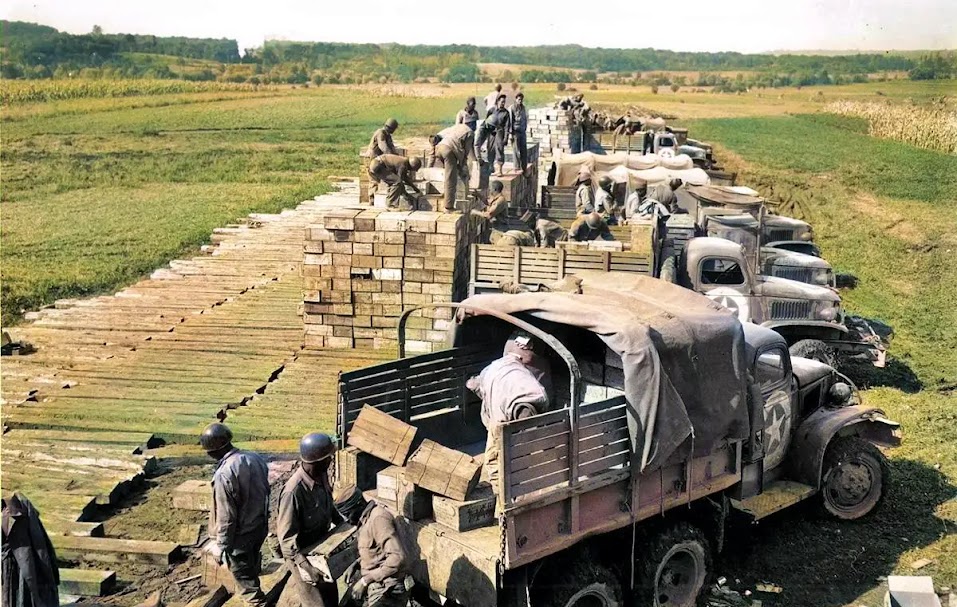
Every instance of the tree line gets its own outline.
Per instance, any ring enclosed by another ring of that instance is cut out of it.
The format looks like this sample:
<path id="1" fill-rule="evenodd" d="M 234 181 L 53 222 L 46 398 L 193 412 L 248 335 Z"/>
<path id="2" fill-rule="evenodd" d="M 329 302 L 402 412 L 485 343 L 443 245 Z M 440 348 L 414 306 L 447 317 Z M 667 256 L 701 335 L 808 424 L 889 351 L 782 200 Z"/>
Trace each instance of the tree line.
<path id="1" fill-rule="evenodd" d="M 688 86 L 711 86 L 731 91 L 758 85 L 767 87 L 836 84 L 866 80 L 869 73 L 907 72 L 913 80 L 957 77 L 954 53 L 938 53 L 915 59 L 900 54 L 878 53 L 833 56 L 687 52 L 650 49 L 615 49 L 562 45 L 527 47 L 496 47 L 465 45 L 414 45 L 268 41 L 261 47 L 244 49 L 242 55 L 235 40 L 104 33 L 98 26 L 88 34 L 75 35 L 32 23 L 1 21 L 0 25 L 2 50 L 2 75 L 6 78 L 87 77 L 140 77 L 261 83 L 342 83 L 439 81 L 444 82 L 476 82 L 492 80 L 478 66 L 482 63 L 554 66 L 549 69 L 526 69 L 513 76 L 525 82 L 603 82 Z M 693 81 L 674 81 L 652 72 L 685 71 L 710 72 Z M 746 77 L 729 78 L 715 73 L 738 70 L 749 72 Z"/>

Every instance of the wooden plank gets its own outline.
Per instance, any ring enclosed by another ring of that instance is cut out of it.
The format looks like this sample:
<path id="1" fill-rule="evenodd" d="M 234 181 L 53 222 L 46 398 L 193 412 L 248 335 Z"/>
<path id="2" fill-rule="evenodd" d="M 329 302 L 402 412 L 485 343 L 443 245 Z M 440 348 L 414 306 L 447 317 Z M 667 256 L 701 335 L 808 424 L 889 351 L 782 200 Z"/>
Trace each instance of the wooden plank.
<path id="1" fill-rule="evenodd" d="M 230 596 L 230 592 L 225 587 L 220 584 L 217 588 L 190 601 L 186 605 L 186 607 L 221 607 L 226 603 Z"/>
<path id="2" fill-rule="evenodd" d="M 569 482 L 569 471 L 566 469 L 546 476 L 540 477 L 518 485 L 513 484 L 510 490 L 512 495 L 517 498 L 518 497 L 532 492 L 565 484 Z"/>
<path id="3" fill-rule="evenodd" d="M 630 453 L 627 452 L 587 463 L 579 467 L 578 474 L 580 478 L 602 473 L 617 466 L 627 466 L 630 460 Z"/>
<path id="4" fill-rule="evenodd" d="M 569 467 L 569 460 L 567 456 L 565 457 L 550 457 L 545 463 L 521 470 L 517 471 L 513 470 L 511 476 L 511 481 L 513 486 L 562 471 L 567 471 Z"/>
<path id="5" fill-rule="evenodd" d="M 180 548 L 176 543 L 168 542 L 129 540 L 108 538 L 75 537 L 69 536 L 51 536 L 51 540 L 58 555 L 70 558 L 82 557 L 100 561 L 111 562 L 129 561 L 155 564 L 165 566 L 170 564 L 180 555 Z"/>
<path id="6" fill-rule="evenodd" d="M 181 509 L 203 511 L 212 511 L 213 494 L 211 485 L 209 481 L 199 480 L 190 480 L 184 482 L 171 491 L 172 497 L 172 508 Z"/>
<path id="7" fill-rule="evenodd" d="M 554 448 L 560 445 L 567 445 L 569 433 L 567 427 L 561 432 L 548 435 L 534 440 L 530 440 L 517 445 L 513 444 L 508 454 L 510 458 L 519 458 L 527 455 L 545 450 Z"/>
<path id="8" fill-rule="evenodd" d="M 428 439 L 410 456 L 406 470 L 406 478 L 416 484 L 432 492 L 462 501 L 478 482 L 481 470 L 481 466 L 465 453 L 445 447 Z"/>
<path id="9" fill-rule="evenodd" d="M 554 447 L 534 452 L 517 458 L 514 454 L 514 447 L 511 455 L 510 468 L 512 472 L 516 472 L 545 463 L 552 460 L 562 458 L 567 458 L 568 453 L 567 437 L 559 444 Z"/>
<path id="10" fill-rule="evenodd" d="M 629 435 L 627 426 L 615 431 L 603 433 L 584 438 L 580 438 L 579 443 L 579 453 L 592 449 L 602 445 L 616 443 L 620 441 L 628 439 Z"/>
<path id="11" fill-rule="evenodd" d="M 112 592 L 116 583 L 116 572 L 106 570 L 89 570 L 66 568 L 60 568 L 59 572 L 60 578 L 59 589 L 62 594 L 90 597 L 104 596 Z"/>
<path id="12" fill-rule="evenodd" d="M 417 429 L 406 423 L 373 407 L 362 407 L 359 415 L 348 436 L 348 444 L 388 462 L 397 465 L 404 464 L 409 454 Z"/>

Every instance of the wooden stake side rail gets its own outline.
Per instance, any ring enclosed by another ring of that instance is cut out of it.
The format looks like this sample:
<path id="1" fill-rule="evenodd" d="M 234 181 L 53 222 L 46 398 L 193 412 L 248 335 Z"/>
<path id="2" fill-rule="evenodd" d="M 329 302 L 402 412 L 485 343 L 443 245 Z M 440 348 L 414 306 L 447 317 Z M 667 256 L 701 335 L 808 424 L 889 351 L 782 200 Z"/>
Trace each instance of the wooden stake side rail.
<path id="1" fill-rule="evenodd" d="M 499 288 L 502 283 L 509 282 L 532 286 L 545 282 L 560 280 L 566 276 L 583 270 L 616 271 L 652 275 L 651 261 L 646 255 L 625 251 L 598 251 L 558 248 L 501 247 L 477 244 L 472 246 L 472 272 L 469 284 L 474 295 L 477 286 Z"/>

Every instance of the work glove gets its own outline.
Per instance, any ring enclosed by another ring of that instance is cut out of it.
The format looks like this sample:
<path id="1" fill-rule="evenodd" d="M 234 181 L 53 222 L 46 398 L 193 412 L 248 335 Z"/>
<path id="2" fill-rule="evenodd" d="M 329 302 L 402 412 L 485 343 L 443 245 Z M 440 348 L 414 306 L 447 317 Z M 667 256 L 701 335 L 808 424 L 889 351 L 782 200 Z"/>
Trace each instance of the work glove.
<path id="1" fill-rule="evenodd" d="M 365 578 L 361 578 L 350 588 L 350 596 L 356 603 L 361 604 L 365 595 L 368 585 Z"/>
<path id="2" fill-rule="evenodd" d="M 216 562 L 221 564 L 224 563 L 224 548 L 214 541 L 210 541 L 207 545 L 205 550 L 214 558 Z"/>
<path id="3" fill-rule="evenodd" d="M 308 560 L 303 559 L 298 565 L 303 581 L 311 585 L 316 585 L 324 581 L 324 577 L 322 573 L 308 562 Z"/>

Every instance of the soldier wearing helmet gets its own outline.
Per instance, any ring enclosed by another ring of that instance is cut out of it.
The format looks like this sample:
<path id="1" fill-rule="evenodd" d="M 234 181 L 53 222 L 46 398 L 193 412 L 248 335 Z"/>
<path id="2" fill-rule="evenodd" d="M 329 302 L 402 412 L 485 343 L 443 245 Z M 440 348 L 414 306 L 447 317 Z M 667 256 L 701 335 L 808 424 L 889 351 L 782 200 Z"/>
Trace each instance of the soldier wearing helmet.
<path id="1" fill-rule="evenodd" d="M 603 240 L 610 241 L 615 239 L 610 232 L 608 225 L 604 218 L 597 211 L 587 215 L 581 216 L 574 221 L 569 231 L 569 238 L 574 241 L 583 242 L 595 240 Z"/>
<path id="2" fill-rule="evenodd" d="M 548 409 L 551 384 L 548 362 L 539 354 L 540 344 L 525 331 L 515 330 L 506 342 L 502 356 L 485 367 L 480 374 L 469 379 L 466 386 L 482 399 L 481 419 L 488 431 L 484 467 L 488 479 L 494 489 L 498 487 L 500 442 L 500 426 L 505 423 L 542 413 Z"/>
<path id="3" fill-rule="evenodd" d="M 370 178 L 378 191 L 379 187 L 383 184 L 388 186 L 386 194 L 387 203 L 390 208 L 400 208 L 404 210 L 415 210 L 417 206 L 417 198 L 408 192 L 408 187 L 421 197 L 422 193 L 413 181 L 414 174 L 421 167 L 422 163 L 418 157 L 408 158 L 404 156 L 390 154 L 384 154 L 372 159 L 368 171 Z M 405 201 L 407 208 L 400 206 L 400 199 Z"/>
<path id="4" fill-rule="evenodd" d="M 282 554 L 291 572 L 290 581 L 297 590 L 302 607 L 325 606 L 334 606 L 338 604 L 338 592 L 334 580 L 326 580 L 321 573 L 307 561 L 305 550 L 322 541 L 328 536 L 331 526 L 341 523 L 343 519 L 336 510 L 333 502 L 328 472 L 336 446 L 328 435 L 320 433 L 309 433 L 300 440 L 300 466 L 284 486 L 280 494 L 277 533 Z"/>
<path id="5" fill-rule="evenodd" d="M 408 603 L 410 585 L 406 583 L 408 565 L 407 552 L 396 529 L 393 514 L 385 507 L 374 501 L 366 501 L 358 487 L 351 486 L 337 487 L 334 495 L 336 508 L 346 521 L 358 527 L 357 541 L 359 556 L 358 579 L 350 580 L 349 593 L 355 604 L 367 607 L 405 607 Z"/>
<path id="6" fill-rule="evenodd" d="M 212 481 L 213 501 L 209 525 L 210 543 L 206 549 L 218 561 L 228 566 L 238 585 L 238 592 L 246 605 L 266 605 L 266 598 L 260 587 L 261 548 L 268 533 L 268 512 L 270 488 L 266 461 L 258 454 L 239 450 L 232 445 L 232 432 L 222 423 L 212 423 L 205 428 L 200 438 L 201 447 L 218 463 Z"/>
<path id="7" fill-rule="evenodd" d="M 599 178 L 599 188 L 596 194 L 595 201 L 595 210 L 604 218 L 608 225 L 617 225 L 620 210 L 617 201 L 613 198 L 612 190 L 614 183 L 611 178 L 606 175 Z"/>
<path id="8" fill-rule="evenodd" d="M 579 174 L 576 183 L 577 187 L 576 194 L 576 213 L 580 215 L 594 212 L 594 205 L 595 199 L 592 187 L 592 174 L 588 167 L 583 165 L 579 170 Z"/>
<path id="9" fill-rule="evenodd" d="M 371 139 L 366 152 L 367 156 L 374 158 L 384 154 L 390 154 L 397 155 L 398 151 L 394 145 L 392 137 L 399 125 L 397 121 L 393 118 L 389 118 L 382 127 L 376 130 Z"/>

